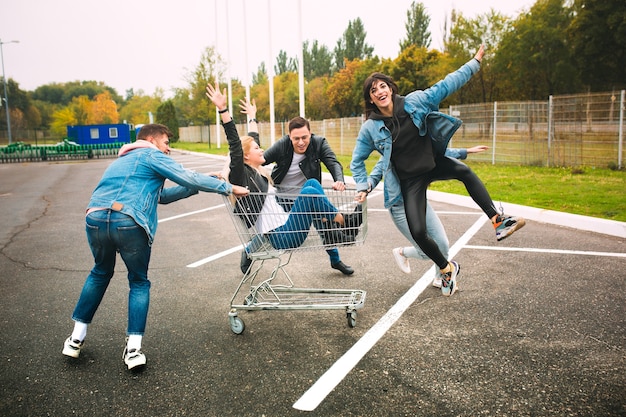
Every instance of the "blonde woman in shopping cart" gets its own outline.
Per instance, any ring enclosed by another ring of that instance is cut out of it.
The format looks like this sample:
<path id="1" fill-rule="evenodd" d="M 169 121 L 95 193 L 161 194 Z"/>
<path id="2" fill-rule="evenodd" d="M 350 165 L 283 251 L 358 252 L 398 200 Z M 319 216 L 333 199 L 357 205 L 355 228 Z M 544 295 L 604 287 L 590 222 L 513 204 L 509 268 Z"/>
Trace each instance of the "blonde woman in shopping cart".
<path id="1" fill-rule="evenodd" d="M 263 150 L 251 136 L 244 136 L 240 138 L 227 106 L 227 97 L 225 91 L 220 91 L 217 81 L 214 85 L 209 84 L 206 88 L 207 97 L 217 106 L 228 142 L 230 158 L 228 179 L 231 183 L 246 187 L 250 190 L 250 195 L 236 200 L 235 211 L 246 223 L 248 227 L 255 227 L 259 235 L 266 237 L 275 249 L 290 249 L 299 247 L 306 239 L 312 224 L 319 230 L 332 231 L 335 243 L 346 243 L 353 242 L 363 220 L 361 206 L 357 206 L 354 213 L 343 214 L 329 201 L 319 181 L 315 179 L 308 179 L 301 189 L 290 211 L 286 212 L 276 199 L 276 192 L 269 175 L 262 166 L 265 161 Z M 251 262 L 246 253 L 254 252 L 254 246 L 261 243 L 252 240 L 242 255 L 241 270 L 245 274 Z"/>

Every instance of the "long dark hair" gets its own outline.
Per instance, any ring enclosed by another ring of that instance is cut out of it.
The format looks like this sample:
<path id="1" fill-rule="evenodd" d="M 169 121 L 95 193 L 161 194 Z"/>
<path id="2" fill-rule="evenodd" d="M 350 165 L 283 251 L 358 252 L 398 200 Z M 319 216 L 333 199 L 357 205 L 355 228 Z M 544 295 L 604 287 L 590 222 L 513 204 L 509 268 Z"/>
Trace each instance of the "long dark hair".
<path id="1" fill-rule="evenodd" d="M 392 100 L 394 99 L 396 94 L 398 94 L 398 87 L 391 77 L 384 74 L 378 72 L 374 72 L 364 81 L 363 88 L 363 95 L 365 106 L 365 116 L 367 120 L 372 112 L 378 112 L 377 106 L 371 102 L 370 91 L 374 82 L 379 81 L 386 82 L 384 83 L 388 84 L 392 92 Z"/>

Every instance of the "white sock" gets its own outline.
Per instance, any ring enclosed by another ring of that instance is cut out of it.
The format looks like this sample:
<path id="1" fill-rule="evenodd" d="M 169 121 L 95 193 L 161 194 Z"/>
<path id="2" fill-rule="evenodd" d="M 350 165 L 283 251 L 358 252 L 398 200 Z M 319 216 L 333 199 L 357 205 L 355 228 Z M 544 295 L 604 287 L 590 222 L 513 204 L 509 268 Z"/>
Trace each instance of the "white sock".
<path id="1" fill-rule="evenodd" d="M 142 339 L 143 335 L 134 335 L 134 334 L 128 336 L 127 347 L 128 351 L 132 350 L 133 349 L 141 350 Z"/>
<path id="2" fill-rule="evenodd" d="M 85 339 L 87 331 L 88 324 L 76 321 L 75 320 L 75 324 L 71 337 L 72 340 L 78 340 L 82 342 Z"/>

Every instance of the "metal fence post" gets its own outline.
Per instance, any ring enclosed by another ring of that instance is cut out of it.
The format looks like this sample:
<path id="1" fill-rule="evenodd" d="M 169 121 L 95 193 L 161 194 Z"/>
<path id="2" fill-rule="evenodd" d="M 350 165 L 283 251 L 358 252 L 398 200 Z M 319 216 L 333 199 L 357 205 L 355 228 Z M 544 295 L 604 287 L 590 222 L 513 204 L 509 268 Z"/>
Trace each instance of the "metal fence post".
<path id="1" fill-rule="evenodd" d="M 343 154 L 344 152 L 343 148 L 344 138 L 344 118 L 341 118 L 340 121 L 340 153 Z"/>
<path id="2" fill-rule="evenodd" d="M 623 137 L 624 115 L 624 109 L 626 104 L 625 101 L 625 94 L 626 90 L 621 90 L 620 99 L 620 115 L 618 137 L 618 169 L 622 169 L 623 141 Z"/>
<path id="3" fill-rule="evenodd" d="M 496 144 L 497 130 L 497 101 L 494 102 L 493 120 L 492 147 L 492 165 L 495 165 Z"/>
<path id="4" fill-rule="evenodd" d="M 548 155 L 547 166 L 551 166 L 551 145 L 553 130 L 552 124 L 553 122 L 553 97 L 554 96 L 550 95 L 548 105 L 548 129 L 547 136 Z"/>

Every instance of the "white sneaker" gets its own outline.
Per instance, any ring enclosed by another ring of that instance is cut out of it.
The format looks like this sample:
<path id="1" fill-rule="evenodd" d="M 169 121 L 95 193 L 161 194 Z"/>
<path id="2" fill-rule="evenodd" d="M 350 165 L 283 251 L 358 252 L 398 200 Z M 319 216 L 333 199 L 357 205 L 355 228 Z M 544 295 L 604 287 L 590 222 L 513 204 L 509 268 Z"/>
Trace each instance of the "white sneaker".
<path id="1" fill-rule="evenodd" d="M 70 335 L 65 341 L 63 350 L 61 354 L 74 358 L 78 358 L 81 350 L 84 345 L 84 341 L 72 340 Z"/>
<path id="2" fill-rule="evenodd" d="M 410 264 L 408 258 L 403 255 L 402 252 L 402 248 L 396 248 L 392 250 L 392 252 L 395 260 L 398 266 L 401 270 L 403 272 L 407 274 L 411 272 Z"/>
<path id="3" fill-rule="evenodd" d="M 440 273 L 438 272 L 436 272 L 436 274 L 432 282 L 432 286 L 437 288 L 441 288 L 442 284 L 442 278 Z"/>
<path id="4" fill-rule="evenodd" d="M 129 370 L 140 366 L 144 366 L 146 363 L 146 358 L 142 351 L 138 349 L 133 349 L 129 350 L 125 347 L 122 357 Z"/>

